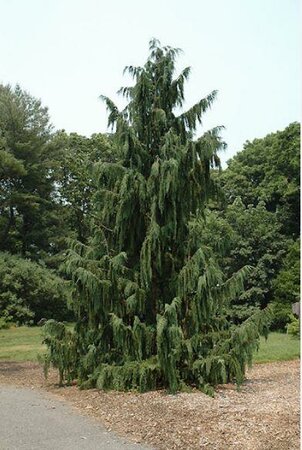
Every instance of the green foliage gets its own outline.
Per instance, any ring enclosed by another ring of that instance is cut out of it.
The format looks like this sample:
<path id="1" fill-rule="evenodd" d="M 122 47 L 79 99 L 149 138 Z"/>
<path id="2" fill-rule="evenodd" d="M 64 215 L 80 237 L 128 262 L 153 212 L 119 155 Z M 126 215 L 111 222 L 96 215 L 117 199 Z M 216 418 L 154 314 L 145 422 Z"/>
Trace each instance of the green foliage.
<path id="1" fill-rule="evenodd" d="M 274 314 L 274 319 L 272 323 L 272 328 L 285 330 L 291 319 L 292 313 L 292 304 L 300 300 L 300 240 L 298 240 L 290 243 L 287 254 L 283 259 L 281 269 L 280 271 L 272 283 L 274 297 L 272 303 Z"/>
<path id="2" fill-rule="evenodd" d="M 88 233 L 89 215 L 93 213 L 90 208 L 91 197 L 95 190 L 92 174 L 93 164 L 101 158 L 110 160 L 110 138 L 96 133 L 88 138 L 73 133 L 69 135 L 62 131 L 54 133 L 49 121 L 47 109 L 42 106 L 40 102 L 18 86 L 14 88 L 0 85 L 0 250 L 5 251 L 38 261 L 58 270 L 62 257 L 67 245 L 67 238 L 75 238 L 85 243 Z"/>
<path id="3" fill-rule="evenodd" d="M 37 361 L 37 356 L 39 356 L 39 360 L 43 360 L 46 346 L 41 344 L 41 336 L 45 334 L 43 328 L 34 326 L 30 327 L 25 326 L 17 327 L 11 325 L 9 329 L 0 330 L 0 360 L 11 361 Z M 293 339 L 291 335 L 284 333 L 271 332 L 267 339 L 261 336 L 260 339 L 259 349 L 256 349 L 254 355 L 254 361 L 260 363 L 272 361 L 289 360 L 299 358 L 300 348 L 300 344 L 298 339 Z M 190 386 L 183 384 L 179 387 L 183 391 L 190 392 Z M 73 331 L 73 324 L 67 324 L 67 330 Z M 81 385 L 84 388 L 89 386 L 89 379 Z M 95 385 L 96 381 L 92 379 L 90 386 Z M 90 357 L 95 352 L 91 349 Z M 146 362 L 152 364 L 152 360 Z M 154 362 L 153 369 L 156 370 Z M 206 389 L 212 388 L 208 385 Z M 139 390 L 139 386 L 135 389 Z"/>
<path id="4" fill-rule="evenodd" d="M 130 390 L 137 390 L 141 392 L 154 389 L 157 387 L 161 375 L 159 366 L 152 358 L 149 360 L 145 360 L 142 362 L 134 361 L 128 362 L 121 366 L 103 364 L 98 368 L 97 375 L 96 386 L 100 389 L 113 389 L 121 391 Z"/>
<path id="5" fill-rule="evenodd" d="M 74 339 L 73 332 L 66 327 L 63 323 L 52 320 L 47 321 L 43 327 L 43 332 L 44 338 L 43 343 L 48 346 L 48 353 L 42 355 L 40 359 L 44 364 L 44 372 L 46 377 L 47 377 L 50 361 L 54 367 L 58 369 L 60 378 L 59 383 L 61 385 L 64 379 L 72 381 L 74 368 L 77 362 L 76 354 L 77 352 L 76 343 Z"/>
<path id="6" fill-rule="evenodd" d="M 281 269 L 273 283 L 275 298 L 283 301 L 287 303 L 293 303 L 299 300 L 300 286 L 300 239 L 291 243 L 289 247 Z"/>
<path id="7" fill-rule="evenodd" d="M 250 204 L 256 205 L 261 199 L 265 202 L 269 211 L 275 212 L 282 227 L 282 233 L 290 237 L 299 238 L 300 208 L 300 124 L 296 122 L 289 125 L 285 130 L 270 134 L 262 139 L 256 139 L 245 144 L 244 149 L 228 162 L 228 168 L 222 173 L 221 182 L 228 202 L 232 203 L 239 195 L 246 206 Z"/>
<path id="8" fill-rule="evenodd" d="M 85 245 L 82 249 L 77 244 L 70 249 L 65 276 L 74 279 L 74 308 L 88 320 L 110 309 L 121 322 L 110 317 L 120 339 L 129 339 L 129 328 L 135 327 L 135 354 L 142 359 L 154 356 L 157 343 L 157 315 L 164 316 L 165 306 L 178 297 L 177 279 L 188 258 L 192 257 L 199 248 L 209 247 L 225 281 L 246 264 L 254 267 L 245 280 L 243 291 L 232 299 L 227 309 L 228 319 L 239 324 L 271 302 L 275 317 L 272 327 L 285 329 L 291 310 L 291 303 L 297 300 L 299 289 L 299 179 L 300 125 L 292 122 L 286 129 L 245 144 L 244 149 L 228 162 L 229 166 L 224 172 L 220 169 L 218 151 L 225 146 L 219 135 L 221 126 L 208 131 L 199 139 L 194 135 L 207 109 L 212 106 L 218 92 L 214 91 L 186 111 L 181 112 L 185 101 L 184 88 L 190 74 L 189 66 L 175 76 L 175 61 L 181 50 L 165 47 L 153 40 L 150 47 L 150 57 L 143 67 L 127 67 L 126 71 L 134 78 L 134 86 L 121 88 L 120 92 L 129 102 L 121 112 L 108 97 L 103 97 L 109 112 L 109 123 L 114 134 L 96 134 L 88 138 L 75 133 L 53 132 L 47 109 L 36 99 L 19 87 L 0 85 L 0 250 L 28 258 L 59 272 L 70 241 L 75 240 Z M 3 294 L 2 302 L 10 305 L 17 320 L 29 323 L 34 319 L 33 310 L 6 286 L 10 293 Z M 176 359 L 171 364 L 177 365 L 179 325 L 169 327 Z M 82 305 L 94 298 L 88 309 Z M 119 305 L 112 306 L 116 298 L 121 298 Z M 94 319 L 96 327 L 100 319 Z"/>
<path id="9" fill-rule="evenodd" d="M 233 243 L 233 247 L 230 254 L 231 262 L 230 266 L 232 271 L 245 264 L 251 264 L 254 268 L 246 284 L 246 290 L 240 296 L 236 302 L 237 305 L 264 308 L 273 298 L 273 294 L 272 281 L 280 269 L 282 258 L 286 251 L 288 243 L 286 238 L 281 234 L 279 224 L 275 214 L 268 211 L 263 201 L 261 201 L 254 207 L 250 205 L 246 208 L 239 198 L 238 198 L 234 203 L 227 208 L 225 215 L 227 221 L 233 229 L 235 236 Z"/>
<path id="10" fill-rule="evenodd" d="M 285 330 L 287 325 L 290 321 L 290 318 L 292 314 L 291 304 L 284 302 L 281 300 L 275 300 L 272 302 L 273 320 L 271 326 L 272 330 Z"/>
<path id="11" fill-rule="evenodd" d="M 280 225 L 275 214 L 267 210 L 262 200 L 255 206 L 250 205 L 246 207 L 238 197 L 234 202 L 223 210 L 206 210 L 205 214 L 192 222 L 191 226 L 194 236 L 202 235 L 204 244 L 211 248 L 224 271 L 229 276 L 240 268 L 250 264 L 253 268 L 244 283 L 245 290 L 231 301 L 231 307 L 228 313 L 233 322 L 240 323 L 252 315 L 260 308 L 264 308 L 275 298 L 273 282 L 282 264 L 282 259 L 286 252 L 289 240 L 280 233 Z"/>
<path id="12" fill-rule="evenodd" d="M 0 304 L 1 318 L 6 322 L 13 322 L 19 325 L 36 323 L 42 318 L 53 318 L 58 319 L 70 317 L 70 313 L 67 310 L 67 294 L 64 282 L 49 270 L 40 266 L 35 263 L 7 253 L 0 253 Z"/>
<path id="13" fill-rule="evenodd" d="M 298 338 L 300 337 L 300 320 L 295 317 L 292 314 L 291 317 L 291 321 L 288 325 L 287 323 L 287 333 L 291 335 Z"/>
<path id="14" fill-rule="evenodd" d="M 0 317 L 0 330 L 5 329 L 9 329 L 9 328 L 11 325 L 9 321 L 3 317 Z"/>
<path id="15" fill-rule="evenodd" d="M 59 222 L 52 199 L 54 188 L 52 167 L 53 163 L 53 156 L 48 145 L 52 130 L 49 120 L 47 109 L 42 106 L 40 101 L 34 98 L 17 86 L 13 89 L 9 86 L 0 85 L 0 250 L 18 254 L 38 260 L 52 251 L 52 240 L 55 229 Z"/>
<path id="16" fill-rule="evenodd" d="M 109 98 L 103 97 L 109 112 L 108 124 L 114 129 L 112 150 L 109 158 L 98 162 L 94 171 L 96 190 L 91 199 L 91 233 L 86 242 L 75 241 L 71 246 L 65 265 L 66 274 L 72 279 L 74 287 L 73 306 L 77 319 L 74 333 L 70 335 L 61 323 L 50 322 L 46 325 L 48 352 L 46 367 L 50 362 L 59 369 L 61 379 L 77 378 L 82 387 L 96 386 L 108 389 L 138 389 L 142 391 L 162 386 L 173 392 L 187 385 L 196 386 L 208 393 L 212 393 L 212 385 L 235 379 L 238 384 L 242 382 L 246 364 L 250 363 L 261 333 L 266 333 L 270 310 L 258 312 L 238 327 L 227 320 L 226 312 L 232 299 L 237 298 L 244 289 L 244 282 L 252 271 L 249 266 L 239 268 L 226 277 L 210 249 L 204 245 L 203 236 L 194 232 L 194 222 L 204 211 L 205 205 L 215 192 L 215 185 L 210 176 L 211 168 L 219 167 L 218 151 L 225 146 L 219 135 L 220 127 L 208 131 L 199 138 L 195 138 L 195 130 L 203 115 L 211 106 L 216 96 L 215 90 L 188 110 L 177 115 L 184 102 L 184 84 L 190 72 L 188 67 L 175 78 L 175 62 L 180 50 L 162 46 L 154 39 L 150 44 L 150 56 L 144 66 L 125 68 L 134 79 L 134 86 L 122 88 L 120 92 L 129 100 L 124 110 L 120 111 Z"/>
<path id="17" fill-rule="evenodd" d="M 92 174 L 93 166 L 99 160 L 110 160 L 110 153 L 111 147 L 109 139 L 105 135 L 95 134 L 88 138 L 75 133 L 67 134 L 63 131 L 59 131 L 53 136 L 50 144 L 54 158 L 54 166 L 56 186 L 56 202 L 60 207 L 60 211 L 64 214 L 65 222 L 65 233 L 82 242 L 87 240 L 91 210 L 91 198 L 95 191 L 95 185 Z"/>
<path id="18" fill-rule="evenodd" d="M 300 283 L 299 252 L 299 240 L 300 184 L 299 162 L 300 158 L 300 127 L 298 123 L 293 123 L 284 130 L 245 144 L 244 149 L 228 162 L 228 168 L 220 174 L 215 173 L 215 179 L 223 190 L 224 196 L 228 203 L 227 207 L 220 202 L 212 204 L 219 210 L 212 211 L 208 214 L 205 232 L 209 244 L 214 250 L 222 266 L 229 273 L 246 264 L 254 265 L 254 270 L 245 285 L 246 289 L 233 304 L 231 315 L 235 321 L 241 321 L 258 307 L 264 307 L 271 302 L 274 315 L 272 328 L 284 330 L 291 313 L 291 303 L 297 301 Z"/>

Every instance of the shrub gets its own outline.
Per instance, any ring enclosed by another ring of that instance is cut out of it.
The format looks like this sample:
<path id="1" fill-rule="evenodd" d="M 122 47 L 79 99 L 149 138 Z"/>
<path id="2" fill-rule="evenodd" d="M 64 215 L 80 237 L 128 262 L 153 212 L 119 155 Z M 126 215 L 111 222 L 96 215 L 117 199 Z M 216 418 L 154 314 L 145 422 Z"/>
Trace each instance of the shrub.
<path id="1" fill-rule="evenodd" d="M 30 325 L 38 322 L 41 318 L 62 320 L 67 319 L 70 314 L 67 309 L 67 290 L 64 281 L 49 270 L 35 263 L 7 253 L 0 253 L 0 310 L 3 321 L 8 322 L 14 322 L 19 325 L 24 324 Z"/>
<path id="2" fill-rule="evenodd" d="M 291 321 L 291 322 L 287 324 L 287 333 L 295 337 L 300 337 L 300 320 L 295 317 L 292 314 Z"/>
<path id="3" fill-rule="evenodd" d="M 290 321 L 291 319 L 290 318 L 292 314 L 291 305 L 290 303 L 283 303 L 279 301 L 272 302 L 272 304 L 273 318 L 271 326 L 271 330 L 279 330 L 285 332 L 286 330 L 287 325 Z"/>
<path id="4" fill-rule="evenodd" d="M 10 323 L 5 319 L 6 318 L 0 317 L 0 330 L 7 329 L 10 327 Z"/>

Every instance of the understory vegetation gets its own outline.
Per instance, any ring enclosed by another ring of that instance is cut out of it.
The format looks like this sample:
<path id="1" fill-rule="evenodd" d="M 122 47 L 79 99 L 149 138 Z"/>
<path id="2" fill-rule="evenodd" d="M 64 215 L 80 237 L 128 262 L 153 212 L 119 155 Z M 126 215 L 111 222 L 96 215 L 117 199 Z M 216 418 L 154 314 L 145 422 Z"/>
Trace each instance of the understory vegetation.
<path id="1" fill-rule="evenodd" d="M 47 108 L 20 87 L 0 86 L 0 329 L 12 324 L 31 325 L 48 318 L 43 330 L 46 347 L 45 367 L 52 365 L 59 370 L 61 382 L 76 379 L 81 387 L 144 391 L 163 387 L 173 392 L 190 385 L 211 394 L 216 384 L 231 381 L 240 384 L 260 342 L 260 335 L 267 335 L 269 328 L 299 335 L 299 322 L 292 313 L 292 304 L 299 301 L 300 277 L 300 242 L 299 237 L 300 187 L 299 170 L 300 128 L 298 123 L 292 123 L 285 129 L 245 144 L 244 149 L 229 161 L 226 170 L 221 169 L 219 153 L 226 145 L 221 138 L 222 127 L 216 127 L 196 137 L 204 115 L 213 105 L 217 95 L 215 90 L 187 110 L 182 110 L 185 100 L 184 89 L 190 73 L 189 66 L 176 75 L 175 66 L 181 50 L 162 46 L 157 40 L 151 40 L 149 58 L 143 66 L 125 68 L 134 81 L 133 86 L 121 88 L 119 92 L 128 102 L 122 111 L 107 97 L 101 96 L 108 110 L 109 133 L 86 137 L 55 130 L 50 123 Z M 63 324 L 67 320 L 75 320 L 74 331 Z M 292 355 L 290 336 L 282 335 L 289 346 L 288 354 Z M 280 334 L 272 333 L 269 342 L 277 342 Z"/>
<path id="2" fill-rule="evenodd" d="M 1 318 L 3 322 L 10 323 L 14 323 L 18 325 L 25 324 L 30 325 L 38 322 L 42 319 L 49 319 L 66 320 L 73 317 L 67 307 L 67 290 L 64 280 L 51 271 L 46 269 L 35 262 L 7 253 L 0 253 L 0 302 Z"/>

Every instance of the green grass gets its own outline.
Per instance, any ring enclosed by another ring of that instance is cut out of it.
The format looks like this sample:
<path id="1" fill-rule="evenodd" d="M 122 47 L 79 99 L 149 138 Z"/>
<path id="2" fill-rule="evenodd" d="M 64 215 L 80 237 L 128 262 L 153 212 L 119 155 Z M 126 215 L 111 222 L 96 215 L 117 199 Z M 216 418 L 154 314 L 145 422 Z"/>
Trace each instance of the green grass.
<path id="1" fill-rule="evenodd" d="M 47 348 L 42 343 L 42 332 L 41 327 L 29 327 L 21 326 L 23 327 L 12 328 L 5 330 L 0 330 L 0 360 L 13 361 L 37 361 L 37 355 L 42 352 Z"/>
<path id="2" fill-rule="evenodd" d="M 261 363 L 279 361 L 283 361 L 296 359 L 300 357 L 300 340 L 291 336 L 287 334 L 273 332 L 269 334 L 267 341 L 261 337 L 259 351 L 255 353 L 254 362 L 257 363 Z"/>
<path id="3" fill-rule="evenodd" d="M 42 340 L 42 331 L 40 327 L 21 327 L 17 328 L 11 328 L 7 330 L 0 330 L 0 360 L 13 361 L 37 361 L 37 355 L 43 353 L 45 346 L 41 344 Z M 274 332 L 270 334 L 267 341 L 263 338 L 261 339 L 259 351 L 255 353 L 254 363 L 261 363 L 297 359 L 300 355 L 300 341 L 288 335 Z M 71 327 L 72 325 L 67 325 Z"/>

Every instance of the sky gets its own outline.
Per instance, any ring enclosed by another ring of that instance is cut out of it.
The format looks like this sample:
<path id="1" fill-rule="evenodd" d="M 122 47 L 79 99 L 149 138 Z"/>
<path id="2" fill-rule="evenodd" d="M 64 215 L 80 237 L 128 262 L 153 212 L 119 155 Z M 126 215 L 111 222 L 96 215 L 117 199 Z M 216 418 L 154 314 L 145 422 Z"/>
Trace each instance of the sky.
<path id="1" fill-rule="evenodd" d="M 229 146 L 221 157 L 223 163 L 243 148 L 244 142 L 285 128 L 288 124 L 301 118 L 301 93 L 300 24 L 302 19 L 299 0 L 123 0 L 0 0 L 0 83 L 14 85 L 18 83 L 49 108 L 51 120 L 55 128 L 90 136 L 93 132 L 108 132 L 106 106 L 98 99 L 101 94 L 109 96 L 121 107 L 124 102 L 115 94 L 120 87 L 131 84 L 130 80 L 123 75 L 123 68 L 127 65 L 143 65 L 148 55 L 148 43 L 153 36 L 163 44 L 181 48 L 183 52 L 178 63 L 178 71 L 189 65 L 193 69 L 186 90 L 186 109 L 215 89 L 218 89 L 218 98 L 204 118 L 199 134 L 217 125 L 224 125 L 223 138 Z"/>

